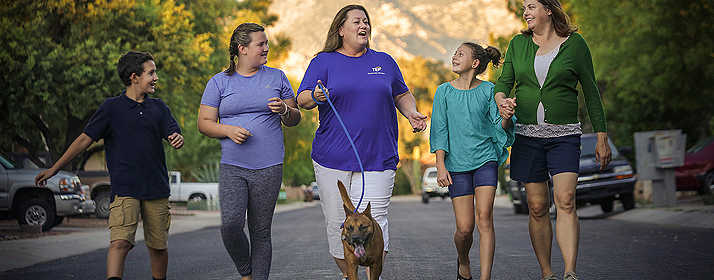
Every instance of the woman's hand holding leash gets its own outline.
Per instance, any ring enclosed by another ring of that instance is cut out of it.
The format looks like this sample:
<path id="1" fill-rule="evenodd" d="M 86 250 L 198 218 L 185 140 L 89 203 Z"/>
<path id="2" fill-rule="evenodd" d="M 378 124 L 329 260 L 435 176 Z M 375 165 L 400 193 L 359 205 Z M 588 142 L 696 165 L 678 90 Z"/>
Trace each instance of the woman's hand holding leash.
<path id="1" fill-rule="evenodd" d="M 326 102 L 329 95 L 329 92 L 326 87 L 325 88 L 320 79 L 316 82 L 320 85 L 316 85 L 312 94 L 313 95 L 313 99 L 316 100 L 316 103 L 321 103 Z"/>

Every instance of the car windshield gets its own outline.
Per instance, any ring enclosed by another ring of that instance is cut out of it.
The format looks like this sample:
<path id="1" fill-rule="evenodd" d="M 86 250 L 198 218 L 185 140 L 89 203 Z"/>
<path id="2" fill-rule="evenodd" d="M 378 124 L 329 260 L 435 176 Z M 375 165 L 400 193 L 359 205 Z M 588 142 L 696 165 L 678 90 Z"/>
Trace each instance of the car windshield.
<path id="1" fill-rule="evenodd" d="M 427 178 L 436 178 L 437 176 L 437 172 L 433 171 L 431 173 L 430 171 L 427 175 Z"/>
<path id="2" fill-rule="evenodd" d="M 595 157 L 595 152 L 597 141 L 597 137 L 581 137 L 581 158 L 590 157 Z M 608 143 L 609 143 L 613 159 L 618 158 L 619 154 L 616 148 L 608 138 Z"/>
<path id="3" fill-rule="evenodd" d="M 695 153 L 699 151 L 705 147 L 713 143 L 714 141 L 714 137 L 711 137 L 709 138 L 699 142 L 693 146 L 688 150 L 687 149 L 687 153 Z"/>

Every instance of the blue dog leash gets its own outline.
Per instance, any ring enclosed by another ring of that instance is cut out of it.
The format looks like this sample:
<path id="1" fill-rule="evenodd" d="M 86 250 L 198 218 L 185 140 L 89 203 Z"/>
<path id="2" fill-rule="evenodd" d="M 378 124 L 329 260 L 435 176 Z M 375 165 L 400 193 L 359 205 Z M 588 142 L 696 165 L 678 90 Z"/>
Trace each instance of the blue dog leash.
<path id="1" fill-rule="evenodd" d="M 328 96 L 327 102 L 332 109 L 337 119 L 346 135 L 353 150 L 360 167 L 362 179 L 362 192 L 358 204 L 353 212 L 356 213 L 360 206 L 363 199 L 364 194 L 365 190 L 365 183 L 364 170 L 362 162 L 355 145 L 341 117 Z M 325 104 L 325 102 L 321 102 L 316 99 L 314 93 L 314 89 L 311 93 L 312 98 L 315 102 L 315 103 L 320 105 Z M 327 92 L 324 86 L 320 82 L 316 85 L 325 93 Z"/>

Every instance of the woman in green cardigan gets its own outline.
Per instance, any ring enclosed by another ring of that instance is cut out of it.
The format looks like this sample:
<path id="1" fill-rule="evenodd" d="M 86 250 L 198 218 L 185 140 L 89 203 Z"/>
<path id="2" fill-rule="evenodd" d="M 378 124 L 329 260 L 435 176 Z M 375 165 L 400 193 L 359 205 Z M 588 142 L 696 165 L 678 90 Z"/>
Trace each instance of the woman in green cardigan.
<path id="1" fill-rule="evenodd" d="M 570 23 L 558 0 L 525 0 L 523 17 L 529 27 L 510 41 L 503 66 L 503 70 L 494 90 L 500 113 L 504 116 L 515 113 L 517 120 L 515 127 L 516 138 L 511 151 L 511 178 L 525 184 L 529 209 L 529 231 L 532 245 L 541 268 L 543 279 L 556 279 L 551 269 L 552 230 L 548 210 L 548 175 L 552 176 L 555 203 L 558 213 L 556 224 L 556 237 L 564 259 L 565 267 L 564 280 L 578 280 L 575 274 L 579 235 L 579 224 L 575 209 L 575 192 L 579 169 L 581 127 L 578 118 L 578 98 L 577 83 L 581 84 L 589 116 L 598 138 L 596 149 L 596 157 L 603 169 L 609 164 L 611 153 L 607 139 L 605 116 L 595 78 L 590 52 L 585 41 Z M 515 85 L 515 96 L 507 99 Z"/>

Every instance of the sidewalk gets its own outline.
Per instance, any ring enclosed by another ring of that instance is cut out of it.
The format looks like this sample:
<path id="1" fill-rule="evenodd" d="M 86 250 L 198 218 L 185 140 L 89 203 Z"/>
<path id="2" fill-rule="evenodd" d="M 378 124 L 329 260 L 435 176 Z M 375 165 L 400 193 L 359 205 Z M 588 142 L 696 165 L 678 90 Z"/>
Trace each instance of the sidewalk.
<path id="1" fill-rule="evenodd" d="M 706 205 L 702 202 L 701 197 L 696 196 L 677 200 L 677 206 L 658 208 L 645 206 L 611 216 L 611 219 L 621 220 L 635 222 L 649 223 L 672 226 L 695 227 L 699 228 L 714 229 L 714 205 Z"/>
<path id="2" fill-rule="evenodd" d="M 0 271 L 6 271 L 12 269 L 25 267 L 40 263 L 62 258 L 81 254 L 108 247 L 109 241 L 109 233 L 107 229 L 103 228 L 82 229 L 82 232 L 29 239 L 11 240 L 0 242 L 0 258 L 4 261 L 0 262 Z M 220 212 L 216 211 L 181 211 L 181 214 L 173 214 L 170 231 L 170 235 L 199 230 L 203 228 L 221 225 Z M 315 206 L 320 202 L 296 202 L 288 204 L 277 204 L 275 212 L 277 213 Z M 144 240 L 142 224 L 140 223 L 136 235 L 136 242 Z M 60 226 L 53 230 L 67 230 L 72 228 Z"/>
<path id="3" fill-rule="evenodd" d="M 616 202 L 615 212 L 609 213 L 603 213 L 597 205 L 577 209 L 580 219 L 593 219 L 605 218 L 630 222 L 649 223 L 670 226 L 692 227 L 710 229 L 714 229 L 714 205 L 705 205 L 700 196 L 691 196 L 678 199 L 677 206 L 657 208 L 650 206 L 643 206 L 638 204 L 636 208 L 628 211 L 623 211 L 620 204 Z M 511 208 L 512 204 L 507 195 L 497 195 L 494 202 L 494 207 L 505 208 Z"/>

